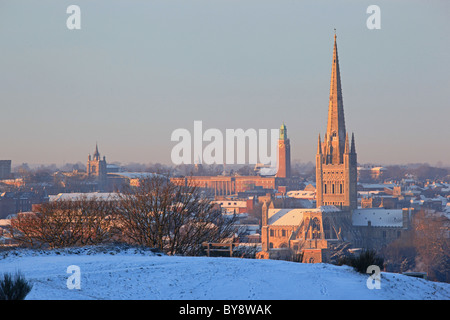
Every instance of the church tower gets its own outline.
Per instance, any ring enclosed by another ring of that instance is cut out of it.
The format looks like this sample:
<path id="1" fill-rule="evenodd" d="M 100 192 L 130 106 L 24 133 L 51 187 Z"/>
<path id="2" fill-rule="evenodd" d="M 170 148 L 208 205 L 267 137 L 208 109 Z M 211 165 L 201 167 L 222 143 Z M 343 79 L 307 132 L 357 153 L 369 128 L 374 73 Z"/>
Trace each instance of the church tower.
<path id="1" fill-rule="evenodd" d="M 278 158 L 277 165 L 278 167 L 276 177 L 285 178 L 291 178 L 291 172 L 290 149 L 290 141 L 287 136 L 287 126 L 283 123 L 280 128 L 278 148 Z"/>
<path id="2" fill-rule="evenodd" d="M 96 148 L 93 157 L 89 154 L 87 164 L 87 174 L 90 178 L 92 176 L 96 177 L 98 184 L 98 189 L 103 192 L 106 188 L 107 182 L 107 168 L 106 159 L 104 155 L 102 160 L 100 154 L 98 150 L 98 146 L 96 143 Z"/>
<path id="3" fill-rule="evenodd" d="M 316 161 L 316 195 L 317 207 L 325 205 L 334 205 L 345 210 L 357 209 L 357 157 L 355 147 L 354 135 L 352 134 L 350 145 L 348 135 L 345 124 L 342 93 L 338 55 L 336 37 L 335 33 L 331 76 L 327 131 L 322 142 L 319 133 Z"/>

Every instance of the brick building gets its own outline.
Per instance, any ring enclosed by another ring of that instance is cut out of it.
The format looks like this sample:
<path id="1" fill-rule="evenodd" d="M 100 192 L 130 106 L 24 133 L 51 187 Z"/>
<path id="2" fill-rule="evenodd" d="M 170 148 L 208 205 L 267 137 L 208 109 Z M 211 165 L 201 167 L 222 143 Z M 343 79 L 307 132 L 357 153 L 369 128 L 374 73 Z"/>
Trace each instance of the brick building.
<path id="1" fill-rule="evenodd" d="M 277 171 L 275 175 L 269 176 L 242 176 L 238 175 L 230 176 L 201 176 L 179 177 L 171 178 L 171 181 L 179 185 L 186 185 L 191 184 L 209 191 L 210 194 L 216 196 L 225 196 L 234 195 L 251 190 L 257 187 L 269 190 L 276 190 L 281 193 L 285 193 L 289 190 L 297 190 L 299 185 L 299 180 L 291 176 L 290 141 L 287 135 L 287 128 L 284 122 L 280 128 L 278 148 L 278 154 Z"/>

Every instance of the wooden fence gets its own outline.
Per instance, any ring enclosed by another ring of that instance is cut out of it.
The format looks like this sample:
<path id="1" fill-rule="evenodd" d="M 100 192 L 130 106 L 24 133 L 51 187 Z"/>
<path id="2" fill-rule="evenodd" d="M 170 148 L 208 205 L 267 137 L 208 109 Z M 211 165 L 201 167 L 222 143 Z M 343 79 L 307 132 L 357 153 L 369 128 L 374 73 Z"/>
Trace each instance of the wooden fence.
<path id="1" fill-rule="evenodd" d="M 233 252 L 233 248 L 234 244 L 232 243 L 214 243 L 204 242 L 203 241 L 202 246 L 206 248 L 206 252 L 208 257 L 210 257 L 211 253 L 216 252 L 216 253 L 223 252 L 228 252 L 230 257 L 232 257 Z"/>

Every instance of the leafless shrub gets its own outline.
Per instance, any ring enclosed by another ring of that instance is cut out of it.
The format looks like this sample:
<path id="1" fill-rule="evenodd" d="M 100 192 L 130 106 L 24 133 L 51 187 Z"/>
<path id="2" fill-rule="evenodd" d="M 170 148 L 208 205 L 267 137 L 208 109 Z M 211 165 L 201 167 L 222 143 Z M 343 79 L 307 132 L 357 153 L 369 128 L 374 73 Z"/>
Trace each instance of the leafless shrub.
<path id="1" fill-rule="evenodd" d="M 220 242 L 233 241 L 235 234 L 235 217 L 223 217 L 220 210 L 209 200 L 203 196 L 199 189 L 192 185 L 181 186 L 172 183 L 164 175 L 157 175 L 153 177 L 140 180 L 138 185 L 129 188 L 123 192 L 115 199 L 105 200 L 81 198 L 73 200 L 51 202 L 42 206 L 39 212 L 34 213 L 20 214 L 11 221 L 11 234 L 13 239 L 22 246 L 41 248 L 58 248 L 76 246 L 95 245 L 113 242 L 119 242 L 159 249 L 167 254 L 196 255 L 202 253 L 202 242 Z"/>
<path id="2" fill-rule="evenodd" d="M 67 200 L 51 202 L 41 206 L 39 212 L 31 213 L 21 213 L 11 220 L 11 237 L 20 245 L 29 247 L 46 248 L 56 248 L 73 246 L 94 245 L 111 241 L 113 240 L 113 233 L 115 221 L 113 202 L 89 198 L 81 197 L 74 200 Z"/>
<path id="3" fill-rule="evenodd" d="M 163 176 L 157 176 L 141 180 L 138 187 L 131 188 L 122 194 L 118 210 L 118 219 L 124 241 L 149 247 L 155 247 L 168 254 L 197 255 L 202 251 L 202 242 L 219 242 L 230 241 L 234 235 L 235 230 L 234 226 L 235 218 L 224 218 L 219 210 L 214 207 L 213 203 L 204 197 L 198 188 L 190 183 L 185 186 L 176 185 Z"/>

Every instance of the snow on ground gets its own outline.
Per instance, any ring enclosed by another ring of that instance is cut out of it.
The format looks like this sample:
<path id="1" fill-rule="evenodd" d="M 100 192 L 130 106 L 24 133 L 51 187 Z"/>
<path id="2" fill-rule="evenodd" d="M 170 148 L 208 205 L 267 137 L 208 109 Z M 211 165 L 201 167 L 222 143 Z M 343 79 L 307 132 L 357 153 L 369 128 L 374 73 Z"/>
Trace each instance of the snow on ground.
<path id="1" fill-rule="evenodd" d="M 168 256 L 153 253 L 149 251 L 130 248 L 126 249 L 84 249 L 54 250 L 50 252 L 26 250 L 5 253 L 0 252 L 0 273 L 20 271 L 34 286 L 26 299 L 51 300 L 84 300 L 88 299 L 127 300 L 252 300 L 355 299 L 412 299 L 416 300 L 431 299 L 450 300 L 450 284 L 433 282 L 398 274 L 381 272 L 381 289 L 369 289 L 366 284 L 369 275 L 360 274 L 347 266 L 337 266 L 326 264 L 303 264 L 284 261 L 231 258 L 186 257 Z M 72 275 L 66 272 L 69 265 L 79 266 L 81 273 L 81 289 L 67 289 L 67 279 Z"/>

